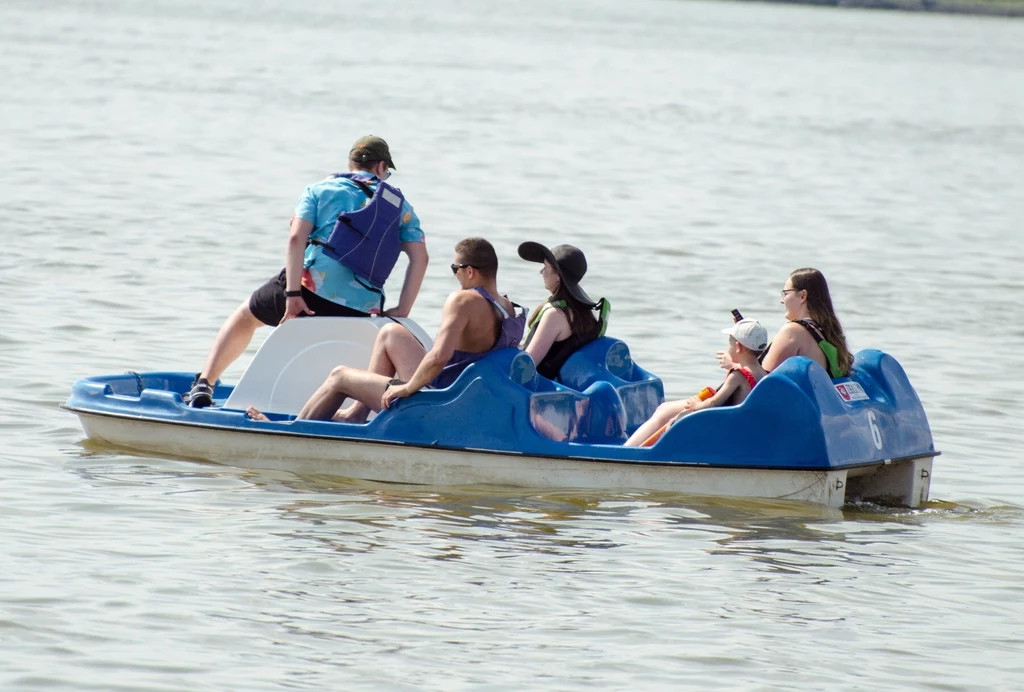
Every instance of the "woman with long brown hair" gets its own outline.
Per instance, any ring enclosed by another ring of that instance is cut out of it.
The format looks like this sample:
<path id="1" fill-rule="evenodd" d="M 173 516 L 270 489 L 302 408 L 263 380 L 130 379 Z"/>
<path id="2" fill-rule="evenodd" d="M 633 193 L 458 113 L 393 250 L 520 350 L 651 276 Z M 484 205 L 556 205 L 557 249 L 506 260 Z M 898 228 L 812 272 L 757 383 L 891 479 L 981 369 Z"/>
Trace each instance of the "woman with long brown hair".
<path id="1" fill-rule="evenodd" d="M 779 331 L 770 344 L 762 362 L 765 370 L 772 371 L 787 358 L 798 355 L 809 357 L 823 367 L 833 379 L 847 376 L 854 358 L 848 348 L 841 324 L 835 313 L 826 280 L 819 270 L 811 268 L 800 268 L 791 273 L 782 290 L 781 304 L 785 306 L 787 322 Z"/>
<path id="2" fill-rule="evenodd" d="M 539 374 L 550 379 L 555 379 L 564 363 L 577 349 L 604 334 L 610 304 L 603 298 L 595 303 L 578 284 L 587 271 L 587 261 L 582 251 L 572 245 L 559 245 L 550 249 L 536 242 L 523 242 L 518 249 L 520 258 L 544 264 L 540 272 L 546 289 L 552 294 L 533 312 L 529 320 L 523 347 L 533 358 Z"/>

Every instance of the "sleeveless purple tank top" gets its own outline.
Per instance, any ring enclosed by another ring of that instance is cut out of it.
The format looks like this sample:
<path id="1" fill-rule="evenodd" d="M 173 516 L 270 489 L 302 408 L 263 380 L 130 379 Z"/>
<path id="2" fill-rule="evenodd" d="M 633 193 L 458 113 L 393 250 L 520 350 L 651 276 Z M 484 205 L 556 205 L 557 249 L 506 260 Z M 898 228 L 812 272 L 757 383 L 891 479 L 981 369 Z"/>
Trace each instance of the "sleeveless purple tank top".
<path id="1" fill-rule="evenodd" d="M 522 339 L 526 324 L 526 313 L 520 308 L 520 315 L 515 315 L 515 304 L 513 304 L 513 312 L 511 316 L 498 301 L 482 288 L 474 288 L 477 292 L 491 303 L 501 316 L 499 333 L 493 345 L 486 352 L 474 353 L 456 350 L 439 375 L 427 386 L 437 389 L 448 387 L 468 365 L 481 359 L 489 353 L 505 347 L 517 347 Z"/>

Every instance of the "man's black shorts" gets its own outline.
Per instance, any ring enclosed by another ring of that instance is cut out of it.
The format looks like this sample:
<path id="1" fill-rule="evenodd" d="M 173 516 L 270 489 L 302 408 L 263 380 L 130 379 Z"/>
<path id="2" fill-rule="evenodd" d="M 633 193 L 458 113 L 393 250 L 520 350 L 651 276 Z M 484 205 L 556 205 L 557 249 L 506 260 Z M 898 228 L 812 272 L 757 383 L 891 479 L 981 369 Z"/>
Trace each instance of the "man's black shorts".
<path id="1" fill-rule="evenodd" d="M 286 274 L 283 268 L 279 275 L 271 279 L 251 294 L 248 305 L 250 310 L 255 317 L 265 324 L 271 326 L 277 326 L 285 313 L 286 307 L 286 298 L 284 294 L 286 286 Z M 308 307 L 318 316 L 343 316 L 368 317 L 366 313 L 343 306 L 321 297 L 302 286 L 302 297 Z M 301 312 L 300 317 L 308 316 Z"/>

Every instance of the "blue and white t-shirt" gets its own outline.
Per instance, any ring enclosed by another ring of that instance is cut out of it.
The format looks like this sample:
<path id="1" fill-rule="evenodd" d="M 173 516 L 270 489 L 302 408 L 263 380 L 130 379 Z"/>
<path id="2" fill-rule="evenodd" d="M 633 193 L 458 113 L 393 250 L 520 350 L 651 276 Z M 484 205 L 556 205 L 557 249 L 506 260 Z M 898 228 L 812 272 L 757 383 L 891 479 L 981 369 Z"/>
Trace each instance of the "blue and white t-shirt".
<path id="1" fill-rule="evenodd" d="M 365 278 L 360 282 L 355 273 L 337 261 L 323 254 L 320 245 L 309 245 L 305 251 L 302 284 L 319 296 L 341 305 L 364 312 L 380 307 L 382 298 L 377 292 L 365 287 Z M 348 178 L 338 176 L 306 187 L 296 206 L 294 216 L 312 222 L 314 229 L 309 236 L 311 240 L 326 241 L 334 227 L 339 213 L 359 210 L 369 202 L 369 198 L 357 184 Z M 400 242 L 424 242 L 425 237 L 418 218 L 409 202 L 404 200 L 399 235 Z M 355 174 L 372 189 L 376 189 L 379 179 L 370 173 L 360 171 Z"/>

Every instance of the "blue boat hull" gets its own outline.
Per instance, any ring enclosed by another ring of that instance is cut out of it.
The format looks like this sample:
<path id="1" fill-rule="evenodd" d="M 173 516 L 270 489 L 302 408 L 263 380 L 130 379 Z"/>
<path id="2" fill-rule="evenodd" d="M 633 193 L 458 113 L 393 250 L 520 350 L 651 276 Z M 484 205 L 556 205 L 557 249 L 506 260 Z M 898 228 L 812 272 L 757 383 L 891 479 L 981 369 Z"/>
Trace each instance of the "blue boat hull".
<path id="1" fill-rule="evenodd" d="M 856 497 L 915 507 L 927 499 L 932 458 L 937 454 L 922 404 L 896 360 L 877 350 L 860 351 L 850 377 L 834 381 L 809 358 L 791 358 L 761 382 L 742 405 L 703 410 L 683 418 L 649 448 L 624 448 L 621 442 L 664 400 L 661 381 L 635 364 L 623 342 L 605 337 L 577 352 L 562 371 L 559 383 L 538 376 L 529 355 L 514 349 L 501 350 L 470 366 L 449 389 L 418 392 L 362 425 L 300 420 L 268 411 L 270 422 L 251 421 L 239 408 L 190 409 L 180 398 L 191 382 L 191 374 L 164 372 L 91 377 L 76 382 L 65 407 L 80 416 L 89 435 L 126 446 L 247 465 L 269 464 L 298 471 L 303 462 L 321 472 L 376 480 L 457 484 L 484 482 L 545 487 L 649 488 L 698 493 L 804 499 L 835 506 Z M 214 393 L 218 403 L 231 400 L 232 387 L 219 385 Z"/>

